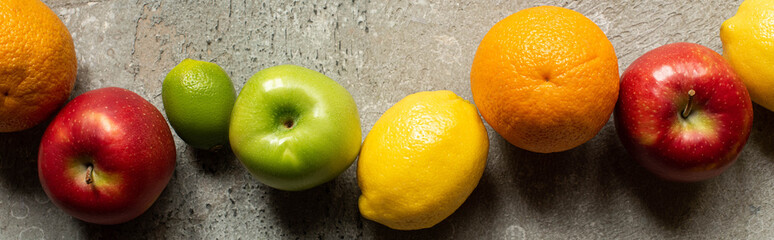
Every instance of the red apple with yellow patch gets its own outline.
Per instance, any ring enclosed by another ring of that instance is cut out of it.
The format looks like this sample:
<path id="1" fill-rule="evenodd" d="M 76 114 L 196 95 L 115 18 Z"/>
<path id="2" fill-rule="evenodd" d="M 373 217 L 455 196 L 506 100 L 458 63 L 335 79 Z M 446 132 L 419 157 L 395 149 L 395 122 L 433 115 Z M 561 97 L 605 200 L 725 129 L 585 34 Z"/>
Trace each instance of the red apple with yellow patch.
<path id="1" fill-rule="evenodd" d="M 120 88 L 111 87 L 90 91 L 75 98 L 62 109 L 45 131 L 39 150 L 38 168 L 40 181 L 46 193 L 54 204 L 69 214 L 84 221 L 101 224 L 113 224 L 122 223 L 135 218 L 144 212 L 154 203 L 168 183 L 174 170 L 176 154 L 174 142 L 169 126 L 161 113 L 152 104 L 133 92 Z"/>
<path id="2" fill-rule="evenodd" d="M 718 53 L 701 45 L 689 43 L 673 43 L 651 50 L 636 60 L 626 69 L 621 78 L 619 98 L 614 112 L 615 126 L 621 141 L 631 155 L 643 166 L 660 177 L 668 180 L 689 182 L 703 180 L 719 175 L 734 162 L 745 145 L 749 136 L 753 119 L 752 104 L 747 90 L 732 68 Z"/>

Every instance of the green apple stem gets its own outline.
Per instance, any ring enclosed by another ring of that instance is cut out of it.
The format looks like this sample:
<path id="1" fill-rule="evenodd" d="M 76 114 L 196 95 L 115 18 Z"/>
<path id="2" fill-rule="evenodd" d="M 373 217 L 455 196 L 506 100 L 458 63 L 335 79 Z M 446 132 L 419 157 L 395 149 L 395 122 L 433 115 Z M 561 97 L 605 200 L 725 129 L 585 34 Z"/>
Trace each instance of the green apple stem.
<path id="1" fill-rule="evenodd" d="M 692 110 L 692 100 L 695 94 L 695 91 L 692 89 L 688 91 L 688 93 L 689 97 L 688 102 L 685 107 L 683 111 L 682 110 L 681 115 L 685 120 L 689 116 Z"/>
<path id="2" fill-rule="evenodd" d="M 93 183 L 93 165 L 91 164 L 90 163 L 87 167 L 87 173 L 85 181 L 86 181 L 86 184 L 89 184 Z"/>

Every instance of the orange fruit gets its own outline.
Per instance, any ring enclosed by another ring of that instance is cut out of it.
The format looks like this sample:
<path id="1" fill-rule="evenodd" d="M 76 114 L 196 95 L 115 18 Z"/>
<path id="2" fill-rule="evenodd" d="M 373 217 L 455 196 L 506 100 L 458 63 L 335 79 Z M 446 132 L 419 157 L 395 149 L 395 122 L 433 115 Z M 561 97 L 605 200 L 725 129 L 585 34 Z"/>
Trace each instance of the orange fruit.
<path id="1" fill-rule="evenodd" d="M 543 153 L 564 151 L 575 147 L 593 138 L 609 119 L 617 100 L 619 83 L 617 58 L 613 46 L 598 26 L 580 13 L 560 7 L 544 6 L 526 9 L 509 16 L 495 24 L 487 33 L 478 47 L 471 69 L 471 86 L 474 100 L 481 114 L 491 127 L 513 145 L 526 150 Z"/>
<path id="2" fill-rule="evenodd" d="M 0 132 L 11 132 L 24 130 L 36 125 L 44 120 L 67 100 L 74 85 L 77 69 L 77 64 L 74 46 L 70 33 L 55 13 L 43 3 L 37 0 L 5 0 L 0 2 Z"/>

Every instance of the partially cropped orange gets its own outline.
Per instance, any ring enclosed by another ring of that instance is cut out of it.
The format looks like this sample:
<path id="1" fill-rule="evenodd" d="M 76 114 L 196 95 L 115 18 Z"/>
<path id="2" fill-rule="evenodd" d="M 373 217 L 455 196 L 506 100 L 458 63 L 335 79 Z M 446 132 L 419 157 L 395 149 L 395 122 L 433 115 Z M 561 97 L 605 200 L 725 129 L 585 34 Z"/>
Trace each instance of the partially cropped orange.
<path id="1" fill-rule="evenodd" d="M 509 16 L 494 25 L 485 36 L 478 47 L 471 70 L 471 86 L 474 100 L 481 114 L 494 130 L 515 146 L 530 151 L 543 153 L 564 151 L 583 144 L 594 137 L 609 119 L 617 100 L 619 83 L 617 58 L 612 44 L 598 26 L 580 13 L 560 7 L 544 6 L 526 9 Z"/>
<path id="2" fill-rule="evenodd" d="M 43 3 L 37 0 L 2 0 L 0 4 L 0 132 L 11 132 L 24 130 L 32 127 L 40 123 L 53 113 L 68 99 L 74 85 L 77 69 L 77 64 L 73 41 L 68 30 L 55 13 Z"/>

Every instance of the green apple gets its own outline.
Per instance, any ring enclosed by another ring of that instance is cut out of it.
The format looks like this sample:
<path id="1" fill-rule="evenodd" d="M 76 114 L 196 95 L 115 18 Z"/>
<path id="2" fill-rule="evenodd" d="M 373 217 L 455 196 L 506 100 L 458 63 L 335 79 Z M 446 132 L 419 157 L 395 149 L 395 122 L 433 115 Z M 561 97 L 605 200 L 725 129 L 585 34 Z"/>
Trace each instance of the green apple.
<path id="1" fill-rule="evenodd" d="M 303 67 L 292 65 L 282 65 L 261 70 L 249 79 L 238 96 L 232 112 L 229 133 L 232 150 L 240 161 L 259 181 L 273 188 L 291 191 L 305 190 L 329 181 L 339 175 L 351 165 L 359 152 L 361 141 L 361 130 L 359 116 L 354 99 L 345 88 L 323 74 Z"/>

